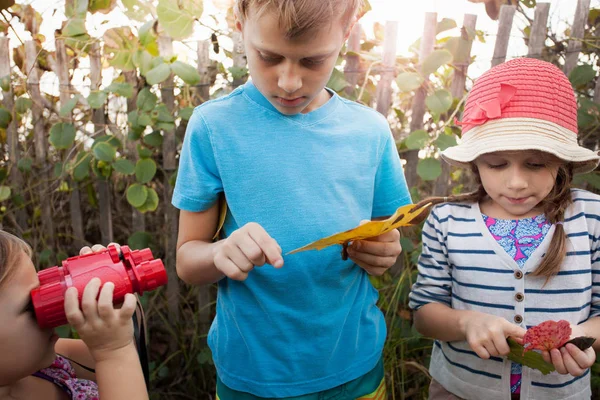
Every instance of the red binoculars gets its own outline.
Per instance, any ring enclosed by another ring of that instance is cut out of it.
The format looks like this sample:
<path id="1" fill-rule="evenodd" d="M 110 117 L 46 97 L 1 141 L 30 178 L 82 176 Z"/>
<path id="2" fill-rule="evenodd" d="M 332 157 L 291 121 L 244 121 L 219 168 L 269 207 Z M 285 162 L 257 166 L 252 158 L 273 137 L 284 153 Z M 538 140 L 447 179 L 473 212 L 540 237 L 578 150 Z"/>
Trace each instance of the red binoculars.
<path id="1" fill-rule="evenodd" d="M 126 293 L 134 293 L 143 294 L 167 283 L 167 274 L 161 259 L 154 259 L 150 249 L 132 250 L 127 246 L 122 246 L 119 251 L 115 245 L 109 245 L 107 250 L 69 258 L 63 261 L 62 265 L 42 270 L 38 274 L 41 285 L 31 291 L 32 303 L 38 324 L 42 328 L 53 328 L 67 323 L 64 308 L 64 294 L 69 287 L 74 286 L 78 289 L 80 299 L 86 285 L 92 278 L 99 277 L 103 283 L 112 281 L 115 285 L 113 297 L 115 303 L 123 302 Z"/>

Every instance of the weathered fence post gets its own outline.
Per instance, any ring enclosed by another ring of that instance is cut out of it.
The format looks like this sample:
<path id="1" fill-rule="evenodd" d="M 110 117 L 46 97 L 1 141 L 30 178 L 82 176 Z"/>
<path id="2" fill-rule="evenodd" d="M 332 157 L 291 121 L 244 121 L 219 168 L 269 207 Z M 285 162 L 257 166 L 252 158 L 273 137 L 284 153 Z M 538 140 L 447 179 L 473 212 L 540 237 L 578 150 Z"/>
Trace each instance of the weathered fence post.
<path id="1" fill-rule="evenodd" d="M 137 110 L 137 98 L 139 91 L 139 83 L 136 69 L 131 71 L 124 71 L 123 74 L 126 82 L 132 85 L 133 89 L 133 95 L 127 99 L 127 113 Z M 136 208 L 132 206 L 132 211 L 131 215 L 132 219 L 132 232 L 142 232 L 146 230 L 146 223 L 144 214 L 142 213 Z M 129 159 L 135 164 L 139 158 L 138 155 L 135 142 L 128 139 L 126 141 L 125 150 Z"/>
<path id="2" fill-rule="evenodd" d="M 590 0 L 578 0 L 577 6 L 573 22 L 571 26 L 571 38 L 568 44 L 566 57 L 565 58 L 564 73 L 568 76 L 577 64 L 580 51 L 582 46 L 581 41 L 583 38 L 590 8 Z"/>
<path id="3" fill-rule="evenodd" d="M 395 68 L 398 28 L 398 21 L 387 21 L 385 27 L 382 67 L 380 80 L 377 85 L 376 90 L 376 110 L 382 114 L 387 118 L 391 104 L 391 84 L 395 75 Z"/>
<path id="4" fill-rule="evenodd" d="M 461 31 L 461 36 L 459 44 L 461 51 L 456 52 L 464 57 L 464 59 L 454 59 L 454 73 L 452 78 L 450 90 L 453 98 L 463 98 L 465 91 L 465 85 L 467 76 L 467 72 L 471 59 L 470 55 L 475 32 L 476 26 L 477 16 L 472 14 L 465 14 Z M 442 170 L 441 174 L 437 179 L 433 188 L 433 196 L 447 196 L 449 193 L 451 166 L 446 162 L 442 162 Z"/>
<path id="5" fill-rule="evenodd" d="M 232 33 L 233 49 L 232 55 L 233 61 L 233 66 L 239 69 L 246 67 L 247 63 L 244 47 L 243 40 L 241 32 L 236 31 Z M 243 77 L 237 77 L 233 79 L 232 85 L 234 89 L 239 86 L 245 83 L 247 79 L 247 75 Z"/>
<path id="6" fill-rule="evenodd" d="M 547 36 L 547 27 L 550 5 L 550 3 L 537 3 L 535 8 L 534 19 L 529 39 L 528 50 L 528 57 L 535 58 L 541 58 Z"/>
<path id="7" fill-rule="evenodd" d="M 51 193 L 49 190 L 49 181 L 52 173 L 47 162 L 47 144 L 43 113 L 43 106 L 44 102 L 40 92 L 39 81 L 40 76 L 37 64 L 37 58 L 38 52 L 35 41 L 25 41 L 25 49 L 26 57 L 25 61 L 27 80 L 27 89 L 30 95 L 32 102 L 32 114 L 34 130 L 34 140 L 35 160 L 36 164 L 40 171 L 40 175 L 38 195 L 40 196 L 41 212 L 41 223 L 44 236 L 43 243 L 46 247 L 54 250 L 55 246 L 55 232 L 53 220 Z"/>
<path id="8" fill-rule="evenodd" d="M 77 182 L 67 178 L 71 190 L 70 195 L 69 203 L 71 222 L 73 251 L 78 250 L 85 244 L 85 236 L 83 228 L 83 218 L 81 212 L 81 204 L 79 188 Z M 64 39 L 58 37 L 55 42 L 56 52 L 56 72 L 59 82 L 59 97 L 61 107 L 67 103 L 71 98 L 71 88 L 69 76 L 69 61 L 65 45 Z M 72 123 L 72 116 L 70 112 L 63 118 Z"/>
<path id="9" fill-rule="evenodd" d="M 433 50 L 435 42 L 437 23 L 437 13 L 430 12 L 425 14 L 424 32 L 421 39 L 419 55 L 419 63 L 421 64 L 425 59 Z M 423 128 L 425 111 L 426 111 L 425 100 L 427 93 L 425 88 L 426 82 L 415 92 L 412 104 L 411 110 L 410 133 Z M 413 187 L 417 185 L 418 181 L 417 171 L 418 157 L 419 150 L 410 150 L 405 153 L 406 166 L 405 164 L 405 174 L 408 186 Z M 427 82 L 428 77 L 424 78 Z"/>
<path id="10" fill-rule="evenodd" d="M 8 91 L 3 91 L 3 98 L 2 103 L 5 109 L 11 113 L 12 119 L 6 129 L 8 153 L 10 164 L 10 181 L 12 189 L 20 192 L 23 188 L 23 178 L 17 166 L 20 158 L 16 116 L 14 94 L 11 83 Z M 11 77 L 11 65 L 9 41 L 8 37 L 0 37 L 0 78 Z M 16 224 L 15 228 L 21 231 L 18 233 L 22 235 L 23 231 L 28 229 L 27 216 L 26 211 L 22 208 L 18 208 L 16 212 Z"/>
<path id="11" fill-rule="evenodd" d="M 113 241 L 113 231 L 111 201 L 111 191 L 109 179 L 99 177 L 96 181 L 98 189 L 99 215 L 100 215 L 99 222 L 100 227 L 102 244 L 106 245 Z M 91 44 L 89 55 L 90 59 L 90 73 L 91 91 L 96 91 L 100 89 L 102 78 L 102 64 L 100 47 L 97 41 Z M 105 127 L 106 123 L 105 112 L 104 104 L 102 108 L 92 110 L 92 121 L 94 125 L 94 134 L 101 136 L 106 133 Z"/>
<path id="12" fill-rule="evenodd" d="M 516 10 L 516 6 L 503 5 L 500 10 L 500 13 L 497 33 L 492 61 L 492 67 L 502 63 L 505 61 L 507 53 L 513 21 Z"/>
<path id="13" fill-rule="evenodd" d="M 176 139 L 174 130 L 163 131 L 163 146 L 164 192 L 165 224 L 166 228 L 165 241 L 165 260 L 168 276 L 167 295 L 169 315 L 170 322 L 175 326 L 179 321 L 179 280 L 176 273 L 176 251 L 178 228 L 178 222 L 179 212 L 171 203 L 173 188 L 169 182 L 170 177 L 175 171 L 177 167 L 176 154 Z M 175 106 L 174 85 L 173 74 L 161 84 L 161 97 L 163 102 L 172 115 Z M 161 56 L 168 58 L 173 55 L 173 47 L 172 38 L 165 36 L 159 36 L 159 49 Z M 171 343 L 174 347 L 175 342 Z"/>
<path id="14" fill-rule="evenodd" d="M 346 94 L 351 95 L 356 90 L 356 86 L 359 80 L 361 73 L 359 70 L 360 66 L 360 56 L 358 54 L 360 50 L 360 44 L 362 29 L 360 23 L 356 23 L 353 28 L 349 37 L 347 46 L 346 63 L 344 69 L 345 80 L 350 84 L 345 89 Z"/>

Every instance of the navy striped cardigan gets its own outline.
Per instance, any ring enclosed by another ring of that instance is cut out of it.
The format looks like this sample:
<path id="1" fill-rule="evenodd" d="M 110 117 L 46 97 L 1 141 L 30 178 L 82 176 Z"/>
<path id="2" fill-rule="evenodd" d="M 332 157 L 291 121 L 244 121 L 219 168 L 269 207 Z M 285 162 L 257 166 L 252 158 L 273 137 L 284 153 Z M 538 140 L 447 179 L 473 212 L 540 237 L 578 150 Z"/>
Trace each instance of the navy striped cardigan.
<path id="1" fill-rule="evenodd" d="M 418 264 L 418 278 L 410 294 L 410 307 L 415 310 L 427 303 L 438 302 L 456 309 L 479 311 L 500 316 L 525 328 L 550 320 L 564 319 L 576 325 L 600 314 L 600 196 L 581 190 L 572 190 L 573 203 L 566 212 L 564 226 L 568 239 L 568 251 L 560 272 L 544 286 L 545 278 L 530 276 L 547 250 L 554 231 L 553 225 L 543 241 L 521 269 L 496 241 L 485 226 L 478 203 L 448 203 L 436 206 L 425 223 L 422 234 L 423 248 Z M 465 399 L 510 399 L 510 361 L 496 357 L 486 360 L 479 358 L 465 341 L 445 342 L 435 340 L 430 365 L 430 374 L 449 391 Z M 545 376 L 538 371 L 524 367 L 521 390 L 521 400 L 573 399 L 590 399 L 590 370 L 582 376 L 561 375 L 555 372 Z"/>

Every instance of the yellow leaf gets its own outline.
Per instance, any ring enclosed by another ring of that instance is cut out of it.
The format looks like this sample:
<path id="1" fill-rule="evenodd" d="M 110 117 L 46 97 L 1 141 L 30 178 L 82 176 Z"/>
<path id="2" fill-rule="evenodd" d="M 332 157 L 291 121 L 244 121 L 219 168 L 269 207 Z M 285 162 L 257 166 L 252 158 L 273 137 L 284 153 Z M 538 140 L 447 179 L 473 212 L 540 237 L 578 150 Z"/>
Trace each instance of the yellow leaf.
<path id="1" fill-rule="evenodd" d="M 423 212 L 428 210 L 430 203 L 428 203 L 415 210 L 415 204 L 411 204 L 403 206 L 397 209 L 395 213 L 387 219 L 379 221 L 372 221 L 343 232 L 321 239 L 287 253 L 286 255 L 297 253 L 303 251 L 316 249 L 319 250 L 337 244 L 346 244 L 353 241 L 366 239 L 378 236 L 402 226 L 409 226 L 420 222 Z"/>
<path id="2" fill-rule="evenodd" d="M 213 240 L 219 239 L 218 238 L 220 233 L 223 227 L 227 213 L 228 208 L 226 200 L 224 195 L 222 194 L 219 198 L 219 220 L 217 229 L 214 236 L 213 235 Z"/>

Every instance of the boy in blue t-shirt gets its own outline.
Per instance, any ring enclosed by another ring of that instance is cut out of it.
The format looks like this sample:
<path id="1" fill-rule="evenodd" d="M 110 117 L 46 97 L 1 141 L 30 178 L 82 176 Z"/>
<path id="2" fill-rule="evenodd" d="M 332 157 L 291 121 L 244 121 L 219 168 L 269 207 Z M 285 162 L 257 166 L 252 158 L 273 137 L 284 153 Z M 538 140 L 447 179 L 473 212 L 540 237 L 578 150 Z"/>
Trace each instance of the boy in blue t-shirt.
<path id="1" fill-rule="evenodd" d="M 217 393 L 219 400 L 238 400 L 267 398 L 322 399 L 386 398 L 383 380 L 382 350 L 386 334 L 385 319 L 376 305 L 378 294 L 369 281 L 369 274 L 380 275 L 393 265 L 400 253 L 399 233 L 395 230 L 369 240 L 355 242 L 348 248 L 349 260 L 342 260 L 339 247 L 303 252 L 283 257 L 284 253 L 318 239 L 356 226 L 359 222 L 391 215 L 398 207 L 411 202 L 393 138 L 385 118 L 372 109 L 341 98 L 325 87 L 354 21 L 360 0 L 238 0 L 236 7 L 237 27 L 243 34 L 251 81 L 224 97 L 203 104 L 195 109 L 185 136 L 173 204 L 181 210 L 176 271 L 185 282 L 197 285 L 218 282 L 217 312 L 208 337 L 217 371 Z M 224 195 L 228 205 L 222 240 L 212 242 L 219 222 L 218 196 Z"/>

